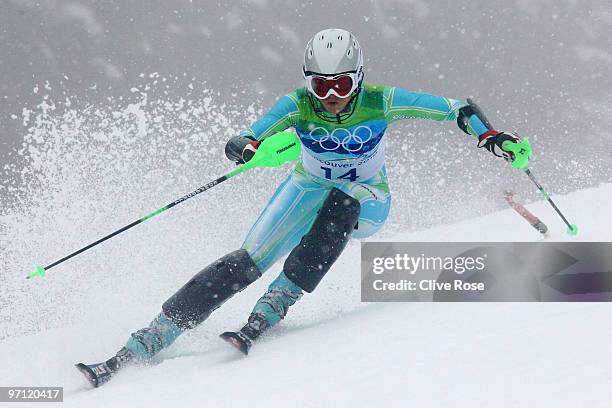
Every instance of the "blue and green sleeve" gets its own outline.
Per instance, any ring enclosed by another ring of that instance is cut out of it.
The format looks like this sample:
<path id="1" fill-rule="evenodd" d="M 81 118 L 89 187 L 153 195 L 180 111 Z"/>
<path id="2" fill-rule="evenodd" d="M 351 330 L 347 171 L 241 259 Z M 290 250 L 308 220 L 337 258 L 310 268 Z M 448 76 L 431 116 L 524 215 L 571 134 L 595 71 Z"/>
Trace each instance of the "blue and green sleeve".
<path id="1" fill-rule="evenodd" d="M 440 121 L 456 121 L 461 108 L 468 105 L 462 101 L 424 93 L 417 93 L 396 87 L 386 87 L 384 92 L 385 106 L 385 115 L 388 123 L 403 119 L 414 118 L 422 118 Z M 472 115 L 469 120 L 468 132 L 477 138 L 490 130 L 477 116 Z"/>
<path id="2" fill-rule="evenodd" d="M 461 108 L 468 105 L 462 101 L 429 94 L 412 92 L 398 87 L 384 87 L 384 113 L 388 123 L 403 119 L 422 118 L 440 121 L 456 121 Z M 241 132 L 239 135 L 261 140 L 273 134 L 295 126 L 300 115 L 298 107 L 298 97 L 295 91 L 280 98 L 270 110 L 248 128 Z M 469 118 L 468 132 L 477 138 L 490 130 L 475 114 Z"/>
<path id="3" fill-rule="evenodd" d="M 290 127 L 295 126 L 296 120 L 299 115 L 297 100 L 295 92 L 280 98 L 270 110 L 247 129 L 241 132 L 240 135 L 258 140 L 262 140 L 271 135 L 284 130 Z"/>

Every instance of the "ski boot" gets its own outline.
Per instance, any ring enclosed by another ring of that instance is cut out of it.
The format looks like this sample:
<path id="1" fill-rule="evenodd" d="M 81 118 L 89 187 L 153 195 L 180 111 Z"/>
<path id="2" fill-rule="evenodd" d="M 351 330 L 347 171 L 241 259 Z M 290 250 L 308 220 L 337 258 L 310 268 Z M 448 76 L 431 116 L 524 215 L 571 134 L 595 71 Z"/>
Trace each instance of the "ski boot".
<path id="1" fill-rule="evenodd" d="M 247 324 L 237 332 L 225 332 L 220 335 L 221 338 L 229 343 L 245 355 L 247 355 L 253 343 L 269 326 L 269 325 L 263 314 L 257 313 L 252 313 L 249 317 Z"/>
<path id="2" fill-rule="evenodd" d="M 89 365 L 82 363 L 75 364 L 75 366 L 85 377 L 90 384 L 95 388 L 99 387 L 109 381 L 113 375 L 114 375 L 123 367 L 129 363 L 134 359 L 134 355 L 125 346 L 119 350 L 115 356 L 104 362 L 96 364 L 89 364 Z"/>

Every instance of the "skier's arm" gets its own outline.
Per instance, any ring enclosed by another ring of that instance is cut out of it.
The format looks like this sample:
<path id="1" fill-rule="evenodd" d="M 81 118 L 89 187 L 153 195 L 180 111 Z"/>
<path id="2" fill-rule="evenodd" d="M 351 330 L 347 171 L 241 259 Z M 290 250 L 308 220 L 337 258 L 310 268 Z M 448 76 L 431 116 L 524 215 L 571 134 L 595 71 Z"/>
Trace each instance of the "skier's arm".
<path id="1" fill-rule="evenodd" d="M 468 103 L 462 101 L 429 94 L 412 92 L 398 87 L 385 88 L 385 94 L 386 108 L 385 113 L 388 123 L 398 120 L 412 118 L 422 118 L 440 121 L 457 121 L 461 108 L 468 106 Z M 477 138 L 491 129 L 476 115 L 471 115 L 468 122 L 467 132 Z"/>
<path id="2" fill-rule="evenodd" d="M 249 128 L 240 133 L 241 136 L 248 137 L 260 141 L 271 135 L 284 130 L 295 125 L 295 119 L 299 114 L 296 97 L 293 93 L 281 97 L 269 111 L 259 119 L 252 124 Z"/>
<path id="3" fill-rule="evenodd" d="M 510 160 L 514 155 L 510 152 L 502 149 L 502 144 L 507 141 L 514 143 L 519 143 L 520 139 L 516 134 L 508 132 L 499 132 L 492 127 L 480 109 L 476 104 L 429 94 L 412 92 L 396 87 L 385 88 L 385 115 L 388 123 L 398 120 L 410 118 L 423 118 L 441 121 L 457 121 L 458 126 L 465 132 L 477 138 L 479 148 L 484 147 L 496 156 Z"/>
<path id="4" fill-rule="evenodd" d="M 267 137 L 271 135 L 284 130 L 295 125 L 295 119 L 299 114 L 297 104 L 297 99 L 294 93 L 281 97 L 269 111 L 259 119 L 252 124 L 249 128 L 244 130 L 237 136 L 232 137 L 226 144 L 225 151 L 227 157 L 238 164 L 242 164 L 250 160 L 253 156 L 260 142 Z"/>

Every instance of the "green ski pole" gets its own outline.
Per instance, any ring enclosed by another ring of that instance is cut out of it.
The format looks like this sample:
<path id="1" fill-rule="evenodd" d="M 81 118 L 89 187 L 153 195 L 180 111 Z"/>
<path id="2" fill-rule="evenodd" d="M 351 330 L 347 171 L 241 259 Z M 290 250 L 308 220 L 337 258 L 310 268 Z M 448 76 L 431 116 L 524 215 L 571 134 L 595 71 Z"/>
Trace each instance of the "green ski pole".
<path id="1" fill-rule="evenodd" d="M 538 182 L 535 178 L 530 170 L 526 168 L 525 172 L 530 179 L 536 186 L 542 194 L 568 227 L 566 231 L 568 235 L 574 236 L 578 234 L 578 228 L 576 224 L 570 224 L 570 223 L 556 205 L 550 197 L 550 196 Z"/>
<path id="2" fill-rule="evenodd" d="M 525 172 L 529 178 L 535 185 L 568 227 L 567 234 L 572 235 L 577 235 L 578 232 L 578 228 L 576 224 L 571 224 L 566 218 L 550 197 L 550 196 L 538 182 L 528 167 L 528 162 L 532 152 L 530 144 L 527 138 L 523 138 L 520 142 L 516 143 L 506 141 L 502 144 L 502 148 L 507 151 L 511 152 L 512 158 L 511 162 L 512 166 Z"/>
<path id="3" fill-rule="evenodd" d="M 532 149 L 527 138 L 523 138 L 517 144 L 510 141 L 505 141 L 501 147 L 512 155 L 510 162 L 513 167 L 523 171 L 535 185 L 568 227 L 567 234 L 572 235 L 577 235 L 578 231 L 578 228 L 576 224 L 570 224 L 569 222 L 550 197 L 550 196 L 537 181 L 528 167 L 529 159 L 532 154 Z M 480 112 L 485 123 L 490 128 L 492 128 L 491 124 L 484 116 L 481 109 L 478 106 L 472 99 L 468 98 L 467 100 L 468 104 L 473 106 Z"/>
<path id="4" fill-rule="evenodd" d="M 76 251 L 46 266 L 39 265 L 34 272 L 30 273 L 26 278 L 44 277 L 46 272 L 52 268 L 123 232 L 201 193 L 239 174 L 256 167 L 277 167 L 287 162 L 297 160 L 300 154 L 301 148 L 301 143 L 295 134 L 290 131 L 285 131 L 274 134 L 262 141 L 251 160 L 232 171 L 206 184 L 165 206 L 123 227 Z"/>

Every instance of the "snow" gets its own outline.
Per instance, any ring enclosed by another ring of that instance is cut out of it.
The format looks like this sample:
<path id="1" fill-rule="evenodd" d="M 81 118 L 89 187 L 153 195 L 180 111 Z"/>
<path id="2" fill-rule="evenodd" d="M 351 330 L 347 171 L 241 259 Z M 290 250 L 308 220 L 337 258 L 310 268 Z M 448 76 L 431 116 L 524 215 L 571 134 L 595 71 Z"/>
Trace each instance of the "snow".
<path id="1" fill-rule="evenodd" d="M 612 184 L 603 184 L 598 187 L 585 189 L 567 196 L 555 196 L 551 197 L 571 223 L 576 223 L 579 229 L 579 234 L 575 237 L 569 237 L 565 232 L 566 228 L 562 220 L 553 209 L 548 202 L 542 200 L 526 207 L 550 228 L 547 236 L 543 237 L 525 221 L 512 210 L 507 210 L 472 219 L 463 220 L 454 224 L 444 225 L 421 231 L 402 234 L 384 240 L 389 241 L 454 241 L 479 242 L 548 240 L 553 241 L 612 241 L 612 216 L 610 212 L 612 201 Z"/>
<path id="2" fill-rule="evenodd" d="M 380 0 L 351 4 L 249 0 L 228 7 L 227 2 L 147 2 L 147 7 L 111 2 L 12 0 L 4 3 L 0 15 L 3 76 L 0 126 L 0 385 L 64 385 L 67 406 L 381 406 L 610 406 L 610 304 L 361 304 L 358 242 L 352 243 L 314 294 L 305 295 L 291 310 L 289 316 L 244 359 L 216 337 L 243 324 L 253 304 L 282 268 L 278 265 L 164 352 L 152 367 L 129 369 L 102 389 L 90 391 L 72 364 L 99 361 L 117 351 L 131 332 L 145 325 L 159 310 L 160 304 L 201 267 L 235 248 L 289 168 L 256 170 L 60 265 L 39 281 L 22 279 L 38 263 L 49 263 L 227 172 L 232 165 L 221 158 L 225 141 L 253 122 L 277 98 L 300 85 L 304 43 L 321 28 L 340 25 L 355 32 L 366 50 L 366 81 L 458 98 L 475 97 L 497 129 L 518 131 L 534 144 L 533 170 L 567 217 L 580 227 L 580 235 L 571 238 L 548 204 L 540 200 L 527 206 L 547 224 L 551 234 L 545 239 L 506 205 L 500 192 L 510 187 L 528 202 L 540 199 L 528 178 L 476 147 L 453 123 L 403 122 L 391 125 L 385 137 L 393 206 L 387 226 L 375 240 L 528 241 L 612 241 L 611 197 L 612 183 L 610 78 L 612 59 L 609 47 L 612 22 L 611 1 L 491 0 L 472 3 Z"/>
<path id="3" fill-rule="evenodd" d="M 119 348 L 129 334 L 151 318 L 157 305 L 128 310 L 119 296 L 137 296 L 126 289 L 89 305 L 100 319 L 73 320 L 62 327 L 38 331 L 28 335 L 8 337 L 0 342 L 0 384 L 5 385 L 64 385 L 65 407 L 248 406 L 264 407 L 287 406 L 313 407 L 336 406 L 526 407 L 609 406 L 612 377 L 609 349 L 612 339 L 610 303 L 420 303 L 364 304 L 359 301 L 359 243 L 353 242 L 314 294 L 305 295 L 282 323 L 253 347 L 247 359 L 216 337 L 220 332 L 242 325 L 255 300 L 266 287 L 264 278 L 227 303 L 200 327 L 182 336 L 173 346 L 163 352 L 153 366 L 127 369 L 102 388 L 91 390 L 72 365 L 78 361 L 101 361 Z M 550 227 L 549 240 L 611 241 L 612 218 L 609 214 L 611 183 L 552 198 L 581 231 L 577 238 L 566 236 L 562 222 L 544 201 L 526 205 Z M 384 236 L 385 240 L 452 241 L 537 241 L 543 238 L 510 209 L 484 216 L 416 232 Z"/>

